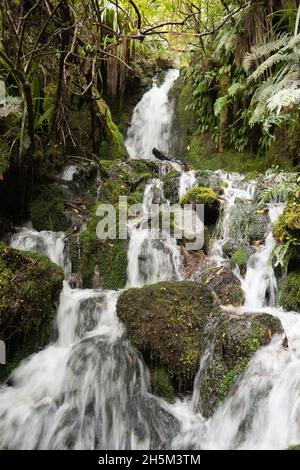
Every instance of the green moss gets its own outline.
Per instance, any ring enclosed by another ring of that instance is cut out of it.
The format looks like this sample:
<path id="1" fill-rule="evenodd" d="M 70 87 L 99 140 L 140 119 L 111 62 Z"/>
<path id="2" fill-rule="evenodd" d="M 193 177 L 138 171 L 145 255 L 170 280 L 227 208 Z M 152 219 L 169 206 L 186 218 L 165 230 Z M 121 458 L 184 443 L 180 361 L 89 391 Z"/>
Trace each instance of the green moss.
<path id="1" fill-rule="evenodd" d="M 300 244 L 300 189 L 294 192 L 290 198 L 283 213 L 281 215 L 278 220 L 273 227 L 273 233 L 275 238 L 278 243 L 283 243 L 290 242 L 294 243 L 299 242 Z"/>
<path id="2" fill-rule="evenodd" d="M 237 266 L 241 268 L 245 268 L 247 264 L 249 258 L 249 254 L 247 253 L 246 249 L 242 248 L 240 248 L 234 252 L 231 259 L 232 259 L 233 263 L 237 265 Z"/>
<path id="3" fill-rule="evenodd" d="M 193 385 L 193 380 L 198 364 L 205 326 L 208 320 L 219 314 L 219 308 L 212 290 L 205 284 L 184 281 L 182 282 L 164 282 L 153 285 L 148 285 L 140 289 L 129 289 L 118 298 L 117 313 L 121 321 L 125 323 L 128 336 L 131 342 L 143 355 L 145 360 L 151 371 L 163 368 L 170 378 L 173 386 L 177 392 L 191 390 Z"/>
<path id="4" fill-rule="evenodd" d="M 179 185 L 180 174 L 177 170 L 173 169 L 165 175 L 163 176 L 162 180 L 164 184 L 164 194 L 167 200 L 168 200 L 173 204 L 179 202 L 179 191 L 178 193 Z"/>
<path id="5" fill-rule="evenodd" d="M 285 309 L 291 311 L 295 311 L 300 313 L 300 271 L 296 272 L 291 272 L 287 277 L 281 284 L 279 292 L 279 304 Z"/>
<path id="6" fill-rule="evenodd" d="M 220 205 L 217 195 L 213 189 L 204 187 L 195 187 L 186 193 L 186 195 L 181 199 L 180 203 L 183 207 L 186 204 L 204 204 L 204 209 L 205 225 L 210 225 L 215 224 L 217 220 L 219 215 Z"/>
<path id="7" fill-rule="evenodd" d="M 158 368 L 160 369 L 155 369 L 152 374 L 153 392 L 157 395 L 162 397 L 166 399 L 167 401 L 172 402 L 175 400 L 175 393 L 170 376 L 166 370 L 162 368 Z"/>
<path id="8" fill-rule="evenodd" d="M 63 272 L 61 268 L 53 263 L 46 257 L 40 254 L 16 250 L 7 247 L 0 250 L 0 339 L 4 340 L 7 346 L 8 363 L 2 375 L 2 379 L 17 365 L 20 360 L 39 349 L 49 342 L 52 334 L 52 322 L 55 316 L 57 303 L 62 286 Z"/>
<path id="9" fill-rule="evenodd" d="M 100 157 L 104 159 L 113 160 L 123 160 L 128 158 L 128 154 L 125 146 L 123 137 L 121 133 L 116 125 L 113 121 L 109 107 L 107 105 L 103 99 L 100 99 L 96 102 L 100 115 L 105 122 L 105 128 L 104 130 L 105 140 L 102 141 L 100 147 Z"/>
<path id="10" fill-rule="evenodd" d="M 246 314 L 242 316 L 231 314 L 228 317 L 225 313 L 217 325 L 215 331 L 213 339 L 213 353 L 209 360 L 203 373 L 201 381 L 199 385 L 200 399 L 199 405 L 205 417 L 211 416 L 221 400 L 225 398 L 243 374 L 249 362 L 258 349 L 263 346 L 269 344 L 275 334 L 283 334 L 283 329 L 279 319 L 268 314 L 260 314 Z"/>
<path id="11" fill-rule="evenodd" d="M 64 214 L 64 202 L 62 190 L 58 185 L 55 184 L 43 187 L 38 196 L 30 205 L 30 212 L 31 220 L 35 229 L 41 231 L 41 230 L 58 231 L 65 231 L 69 225 Z"/>
<path id="12" fill-rule="evenodd" d="M 300 444 L 296 445 L 289 445 L 289 446 L 287 450 L 300 450 Z"/>
<path id="13" fill-rule="evenodd" d="M 194 202 L 198 204 L 203 204 L 209 206 L 207 207 L 212 207 L 217 204 L 218 205 L 220 204 L 219 203 L 216 192 L 210 188 L 202 187 L 196 187 L 187 192 L 185 196 L 181 199 L 180 203 L 182 206 Z"/>
<path id="14" fill-rule="evenodd" d="M 233 369 L 230 370 L 225 374 L 221 383 L 219 387 L 218 393 L 221 399 L 225 398 L 239 377 L 241 376 L 245 369 L 248 363 L 248 360 L 246 359 L 241 358 Z"/>

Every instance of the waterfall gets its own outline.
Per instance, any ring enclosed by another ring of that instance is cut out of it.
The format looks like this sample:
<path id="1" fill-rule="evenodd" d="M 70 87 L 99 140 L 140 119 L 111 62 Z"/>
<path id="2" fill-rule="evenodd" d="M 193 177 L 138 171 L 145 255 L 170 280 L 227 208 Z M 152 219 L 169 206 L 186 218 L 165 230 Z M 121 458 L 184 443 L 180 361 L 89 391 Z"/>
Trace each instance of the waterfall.
<path id="1" fill-rule="evenodd" d="M 100 289 L 72 289 L 69 284 L 70 263 L 65 246 L 65 233 L 39 232 L 28 226 L 19 229 L 10 242 L 13 248 L 43 253 L 65 270 L 65 279 L 56 316 L 57 340 L 44 349 L 26 359 L 13 371 L 8 384 L 0 385 L 0 448 L 6 449 L 181 449 L 281 449 L 300 442 L 300 315 L 293 312 L 285 312 L 276 306 L 277 285 L 273 268 L 269 261 L 275 243 L 271 228 L 283 209 L 283 204 L 272 202 L 267 205 L 270 222 L 263 238 L 248 260 L 246 271 L 243 275 L 235 268 L 245 292 L 245 305 L 234 312 L 242 316 L 245 312 L 269 313 L 280 318 L 288 338 L 289 348 L 284 350 L 281 338 L 274 337 L 269 345 L 258 350 L 248 365 L 237 386 L 218 407 L 211 418 L 206 419 L 194 408 L 198 398 L 197 384 L 214 349 L 208 335 L 196 376 L 193 397 L 178 398 L 172 405 L 151 394 L 149 372 L 137 352 L 128 341 L 123 326 L 116 316 L 116 304 L 120 291 L 108 291 Z M 153 179 L 146 185 L 141 213 L 129 222 L 130 238 L 128 252 L 128 279 L 126 288 L 137 287 L 156 282 L 182 279 L 180 251 L 174 238 L 161 236 L 159 226 L 149 231 L 152 220 L 158 219 L 151 204 L 159 204 L 168 212 L 171 204 L 165 200 L 163 182 L 159 179 Z M 179 72 L 170 69 L 160 87 L 155 83 L 135 108 L 126 144 L 131 157 L 151 158 L 153 146 L 168 152 L 171 135 L 172 107 L 168 99 L 168 93 Z M 212 266 L 229 266 L 229 260 L 224 253 L 225 244 L 233 241 L 232 214 L 236 204 L 253 204 L 257 183 L 247 182 L 241 174 L 218 171 L 212 176 L 221 182 L 223 187 L 221 216 L 217 227 L 215 240 L 209 254 L 209 261 Z M 172 167 L 181 172 L 178 189 L 180 199 L 197 183 L 194 171 L 182 172 L 180 166 L 172 162 L 161 166 L 162 175 Z M 70 181 L 74 175 L 69 167 L 60 178 Z"/>
<path id="2" fill-rule="evenodd" d="M 143 201 L 143 212 L 142 216 L 131 223 L 130 229 L 130 240 L 128 252 L 127 287 L 139 287 L 146 284 L 150 284 L 162 281 L 175 280 L 180 278 L 180 257 L 177 245 L 176 240 L 169 237 L 164 238 L 160 237 L 160 228 L 149 230 L 149 222 L 155 219 L 155 213 L 151 213 L 151 204 L 156 204 L 163 200 L 163 185 L 160 180 L 154 179 L 151 183 L 146 186 Z M 166 209 L 168 211 L 168 203 L 165 203 Z"/>
<path id="3" fill-rule="evenodd" d="M 131 158 L 138 158 L 153 159 L 152 150 L 155 147 L 167 154 L 169 153 L 171 138 L 172 116 L 172 105 L 168 98 L 168 94 L 172 86 L 179 76 L 179 71 L 171 69 L 167 73 L 163 82 L 160 86 L 154 81 L 152 88 L 145 94 L 135 108 L 125 144 Z"/>
<path id="4" fill-rule="evenodd" d="M 191 171 L 181 173 L 179 185 L 179 200 L 190 190 L 195 186 L 196 182 L 195 171 L 191 170 Z"/>

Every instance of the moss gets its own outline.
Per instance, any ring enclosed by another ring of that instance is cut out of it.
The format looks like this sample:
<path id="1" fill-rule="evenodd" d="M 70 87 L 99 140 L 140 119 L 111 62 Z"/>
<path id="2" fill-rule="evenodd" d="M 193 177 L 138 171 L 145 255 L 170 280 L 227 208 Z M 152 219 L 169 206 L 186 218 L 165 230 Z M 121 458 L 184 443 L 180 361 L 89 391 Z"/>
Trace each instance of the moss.
<path id="1" fill-rule="evenodd" d="M 283 333 L 282 325 L 279 319 L 268 314 L 246 314 L 242 316 L 231 314 L 224 314 L 216 325 L 213 337 L 213 353 L 209 359 L 202 374 L 199 385 L 199 406 L 205 417 L 211 416 L 221 400 L 223 400 L 237 383 L 253 356 L 259 348 L 268 344 L 274 335 Z"/>
<path id="2" fill-rule="evenodd" d="M 248 363 L 247 359 L 240 358 L 236 366 L 225 374 L 221 383 L 219 386 L 218 395 L 219 393 L 220 398 L 225 398 L 239 377 L 241 376 L 245 369 Z"/>
<path id="3" fill-rule="evenodd" d="M 289 446 L 287 450 L 300 450 L 300 444 L 296 445 L 289 445 Z"/>
<path id="4" fill-rule="evenodd" d="M 64 214 L 64 208 L 65 210 L 63 195 L 61 188 L 55 184 L 50 185 L 42 188 L 38 196 L 30 205 L 30 212 L 31 220 L 35 229 L 41 231 L 41 230 L 58 231 L 65 231 L 69 225 Z"/>
<path id="5" fill-rule="evenodd" d="M 165 175 L 163 176 L 162 180 L 164 184 L 164 194 L 167 200 L 169 200 L 171 204 L 173 204 L 179 202 L 179 184 L 180 174 L 177 170 L 173 169 Z"/>
<path id="6" fill-rule="evenodd" d="M 195 187 L 186 193 L 186 195 L 181 199 L 180 203 L 183 207 L 186 204 L 204 204 L 204 217 L 205 225 L 210 225 L 215 224 L 217 220 L 219 215 L 220 206 L 220 202 L 214 190 L 210 188 L 204 187 Z"/>
<path id="7" fill-rule="evenodd" d="M 205 271 L 202 277 L 202 281 L 209 285 L 215 292 L 219 299 L 222 305 L 230 305 L 239 306 L 243 304 L 244 298 L 244 293 L 241 287 L 240 281 L 234 274 L 231 270 L 225 267 L 218 267 L 216 268 L 210 268 Z"/>
<path id="8" fill-rule="evenodd" d="M 279 292 L 279 304 L 285 309 L 291 311 L 295 311 L 300 313 L 300 271 L 296 272 L 291 272 L 281 284 Z"/>
<path id="9" fill-rule="evenodd" d="M 63 272 L 61 268 L 54 264 L 46 257 L 40 254 L 16 250 L 7 247 L 0 250 L 0 338 L 6 342 L 8 363 L 2 375 L 2 379 L 16 366 L 20 360 L 32 353 L 49 342 L 52 334 L 52 322 L 55 316 L 57 303 L 62 286 Z"/>
<path id="10" fill-rule="evenodd" d="M 152 377 L 153 391 L 155 394 L 164 398 L 168 401 L 170 402 L 174 402 L 175 398 L 175 391 L 170 377 L 168 373 L 165 369 L 161 368 L 160 368 L 153 370 Z"/>
<path id="11" fill-rule="evenodd" d="M 99 99 L 96 103 L 101 117 L 105 120 L 105 133 L 104 131 L 105 139 L 101 142 L 100 149 L 100 157 L 105 159 L 112 160 L 123 160 L 128 158 L 128 154 L 125 146 L 123 137 L 121 133 L 116 125 L 113 121 L 109 107 L 107 105 L 103 99 Z"/>
<path id="12" fill-rule="evenodd" d="M 219 314 L 219 307 L 211 289 L 205 284 L 185 281 L 181 282 L 164 282 L 153 285 L 149 285 L 139 289 L 129 289 L 118 298 L 117 313 L 120 319 L 125 324 L 128 336 L 131 342 L 142 354 L 151 371 L 158 369 L 164 369 L 170 377 L 173 387 L 178 393 L 192 390 L 194 376 L 197 369 L 205 327 L 208 321 L 214 316 Z"/>
<path id="13" fill-rule="evenodd" d="M 300 189 L 294 192 L 290 198 L 283 213 L 281 215 L 278 220 L 273 227 L 273 233 L 275 238 L 278 243 L 284 243 L 294 241 L 294 243 L 299 242 L 300 244 Z"/>
<path id="14" fill-rule="evenodd" d="M 249 254 L 245 248 L 240 248 L 234 252 L 231 259 L 232 259 L 232 262 L 240 268 L 244 269 L 246 266 L 249 258 Z"/>

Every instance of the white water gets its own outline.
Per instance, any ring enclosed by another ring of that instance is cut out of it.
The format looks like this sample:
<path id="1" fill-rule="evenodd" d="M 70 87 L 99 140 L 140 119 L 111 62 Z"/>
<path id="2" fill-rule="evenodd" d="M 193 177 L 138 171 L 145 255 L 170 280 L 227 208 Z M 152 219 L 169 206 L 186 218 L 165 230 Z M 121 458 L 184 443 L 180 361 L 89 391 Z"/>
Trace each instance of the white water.
<path id="1" fill-rule="evenodd" d="M 155 219 L 156 213 L 151 212 L 151 204 L 159 204 L 163 199 L 163 183 L 159 180 L 155 179 L 146 186 L 143 201 L 143 215 L 130 223 L 130 240 L 128 252 L 127 287 L 139 287 L 146 284 L 150 284 L 163 281 L 180 279 L 180 256 L 176 240 L 169 237 L 162 239 L 159 235 L 159 228 L 150 228 L 148 222 Z"/>
<path id="2" fill-rule="evenodd" d="M 58 341 L 24 361 L 12 374 L 9 385 L 0 387 L 0 448 L 17 449 L 141 449 L 150 448 L 197 449 L 281 449 L 300 442 L 300 315 L 285 312 L 275 307 L 277 286 L 272 266 L 267 262 L 275 243 L 269 226 L 265 240 L 249 260 L 246 275 L 242 280 L 246 295 L 246 306 L 236 312 L 242 315 L 247 311 L 266 312 L 278 316 L 281 320 L 289 341 L 289 349 L 282 348 L 282 338 L 274 338 L 270 345 L 259 350 L 251 361 L 237 387 L 208 420 L 194 411 L 197 392 L 195 388 L 194 399 L 177 400 L 176 404 L 171 406 L 149 394 L 149 378 L 147 370 L 125 337 L 123 328 L 116 317 L 115 308 L 119 292 L 87 289 L 72 289 L 65 280 L 57 315 Z M 128 254 L 128 287 L 139 286 L 146 283 L 179 278 L 180 259 L 175 241 L 146 239 L 150 203 L 163 200 L 163 184 L 155 179 L 146 187 L 142 215 L 131 222 L 131 237 Z M 230 212 L 236 200 L 250 201 L 254 195 L 255 183 L 246 183 L 241 175 L 216 172 L 225 184 L 222 218 L 218 230 L 219 235 L 211 251 L 211 264 L 222 265 L 227 263 L 222 247 L 230 238 Z M 27 228 L 21 230 L 13 237 L 11 245 L 16 248 L 42 252 L 65 269 L 68 277 L 69 266 L 64 247 L 64 233 L 40 232 Z M 165 102 L 163 106 L 155 108 L 147 116 L 148 121 L 133 121 L 135 136 L 142 136 L 149 128 L 158 139 L 155 145 L 161 148 L 165 143 L 165 112 L 169 104 Z M 193 172 L 181 174 L 179 190 L 181 197 L 195 184 Z M 274 222 L 282 209 L 282 205 L 269 204 L 270 219 Z M 149 157 L 150 140 L 147 135 L 140 142 Z M 209 354 L 208 349 L 200 363 L 198 378 Z M 182 425 L 179 432 L 170 414 L 174 414 Z M 171 76 L 167 75 L 164 92 L 170 86 Z M 138 147 L 139 137 L 131 136 L 131 141 Z M 154 89 L 147 99 L 149 104 L 158 89 Z M 152 129 L 154 115 L 158 129 Z"/>
<path id="3" fill-rule="evenodd" d="M 125 144 L 131 158 L 137 158 L 154 159 L 152 152 L 152 148 L 157 148 L 168 155 L 170 147 L 172 119 L 173 114 L 172 105 L 168 98 L 168 94 L 173 84 L 179 76 L 179 71 L 171 69 L 167 73 L 164 82 L 159 86 L 154 82 L 152 87 L 149 91 L 145 93 L 141 100 L 137 105 L 134 110 L 131 124 Z"/>
<path id="4" fill-rule="evenodd" d="M 190 190 L 195 186 L 196 182 L 195 171 L 191 170 L 191 171 L 181 173 L 179 187 L 179 200 Z"/>
<path id="5" fill-rule="evenodd" d="M 78 168 L 76 165 L 69 165 L 65 167 L 59 175 L 59 179 L 60 178 L 65 181 L 72 181 L 75 174 Z"/>

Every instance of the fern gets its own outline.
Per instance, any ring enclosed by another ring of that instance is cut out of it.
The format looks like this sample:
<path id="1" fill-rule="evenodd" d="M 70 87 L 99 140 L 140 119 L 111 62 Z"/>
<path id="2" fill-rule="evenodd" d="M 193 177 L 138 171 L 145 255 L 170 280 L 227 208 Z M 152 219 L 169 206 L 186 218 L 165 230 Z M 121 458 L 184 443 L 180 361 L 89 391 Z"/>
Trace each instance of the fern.
<path id="1" fill-rule="evenodd" d="M 277 202 L 285 202 L 293 192 L 297 189 L 298 185 L 297 183 L 290 182 L 286 182 L 279 185 L 278 185 L 264 189 L 261 194 L 260 203 L 261 204 L 269 203 L 270 201 Z"/>
<path id="2" fill-rule="evenodd" d="M 220 97 L 215 101 L 214 106 L 214 115 L 216 116 L 220 115 L 225 106 L 228 104 L 229 100 L 228 95 Z"/>
<path id="3" fill-rule="evenodd" d="M 267 107 L 270 112 L 276 111 L 276 112 L 278 116 L 282 108 L 291 105 L 299 104 L 300 100 L 300 88 L 296 89 L 290 88 L 286 88 L 280 91 L 279 91 L 268 100 Z"/>
<path id="4" fill-rule="evenodd" d="M 239 82 L 235 82 L 229 87 L 228 91 L 228 95 L 231 97 L 237 96 L 238 95 L 242 93 L 245 89 L 245 84 Z"/>
<path id="5" fill-rule="evenodd" d="M 251 48 L 251 52 L 246 54 L 243 62 L 243 66 L 246 72 L 248 73 L 252 67 L 255 61 L 256 61 L 267 55 L 271 54 L 272 52 L 279 51 L 282 47 L 286 46 L 289 36 L 286 34 L 275 40 L 265 44 L 259 46 L 255 46 Z"/>

